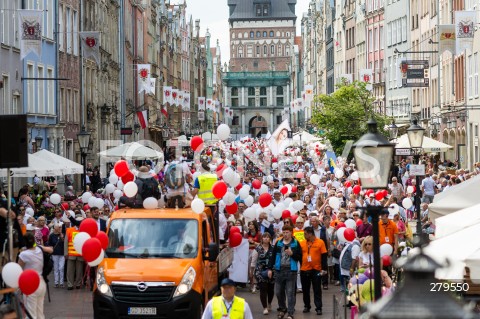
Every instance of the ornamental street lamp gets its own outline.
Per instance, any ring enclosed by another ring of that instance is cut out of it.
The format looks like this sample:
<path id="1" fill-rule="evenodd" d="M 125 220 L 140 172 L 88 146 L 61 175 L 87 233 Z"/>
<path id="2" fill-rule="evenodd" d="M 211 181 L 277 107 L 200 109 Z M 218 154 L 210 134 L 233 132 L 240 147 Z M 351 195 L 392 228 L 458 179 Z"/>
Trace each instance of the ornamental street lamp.
<path id="1" fill-rule="evenodd" d="M 398 127 L 395 123 L 395 120 L 392 120 L 392 124 L 388 127 L 389 135 L 391 140 L 396 139 L 398 135 Z"/>
<path id="2" fill-rule="evenodd" d="M 387 189 L 388 181 L 394 150 L 394 144 L 390 143 L 386 138 L 377 131 L 377 125 L 376 120 L 372 119 L 368 121 L 368 133 L 364 134 L 353 146 L 353 151 L 361 184 L 366 189 Z M 374 284 L 375 300 L 381 299 L 381 280 L 380 249 L 379 226 L 379 216 L 385 209 L 381 206 L 369 206 L 365 207 L 367 215 L 372 217 L 373 234 Z"/>
<path id="3" fill-rule="evenodd" d="M 37 151 L 41 150 L 43 139 L 44 138 L 39 135 L 38 134 L 35 138 L 35 143 L 36 149 Z"/>
<path id="4" fill-rule="evenodd" d="M 419 164 L 420 155 L 422 150 L 423 141 L 425 129 L 417 124 L 417 120 L 413 120 L 413 123 L 407 131 L 410 146 L 414 155 L 414 163 Z M 416 180 L 415 203 L 415 209 L 417 216 L 416 233 L 419 239 L 422 238 L 421 216 L 420 211 L 421 192 L 420 187 L 420 175 L 416 174 Z"/>
<path id="5" fill-rule="evenodd" d="M 82 126 L 82 128 L 81 132 L 77 134 L 77 138 L 80 146 L 82 163 L 83 167 L 82 184 L 83 191 L 86 192 L 86 158 L 90 141 L 90 133 L 86 131 L 84 126 Z"/>

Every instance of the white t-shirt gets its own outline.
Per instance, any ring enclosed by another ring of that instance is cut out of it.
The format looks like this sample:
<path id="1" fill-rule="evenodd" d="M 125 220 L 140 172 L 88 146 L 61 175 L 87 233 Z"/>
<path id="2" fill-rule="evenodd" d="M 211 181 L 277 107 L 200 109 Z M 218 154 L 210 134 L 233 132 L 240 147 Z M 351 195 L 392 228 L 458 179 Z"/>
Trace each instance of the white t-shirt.
<path id="1" fill-rule="evenodd" d="M 362 250 L 359 255 L 359 266 L 361 266 L 364 264 L 370 264 L 370 262 L 373 266 L 374 255 L 373 257 L 373 252 L 371 253 L 363 252 Z"/>
<path id="2" fill-rule="evenodd" d="M 352 256 L 352 260 L 354 260 L 358 258 L 360 253 L 360 246 L 358 245 L 354 245 L 352 244 L 354 243 L 347 243 L 346 248 L 349 245 L 353 245 L 351 252 Z M 349 269 L 342 269 L 340 266 L 341 271 L 341 275 L 348 276 L 350 276 L 350 272 Z M 345 248 L 342 251 L 342 252 L 339 259 L 341 261 L 343 257 L 343 256 L 347 249 Z"/>
<path id="3" fill-rule="evenodd" d="M 43 267 L 43 254 L 41 248 L 35 246 L 35 250 L 28 249 L 20 253 L 19 257 L 25 264 L 24 270 L 31 269 L 35 270 L 40 276 L 42 275 Z"/>

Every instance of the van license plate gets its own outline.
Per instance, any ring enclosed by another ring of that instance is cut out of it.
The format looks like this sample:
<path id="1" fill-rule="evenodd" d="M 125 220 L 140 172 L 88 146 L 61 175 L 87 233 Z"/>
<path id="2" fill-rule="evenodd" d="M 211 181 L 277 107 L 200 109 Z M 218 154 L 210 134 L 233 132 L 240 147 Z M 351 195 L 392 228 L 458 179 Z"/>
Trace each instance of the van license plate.
<path id="1" fill-rule="evenodd" d="M 156 309 L 155 307 L 129 307 L 128 310 L 128 315 L 155 315 L 157 314 Z"/>

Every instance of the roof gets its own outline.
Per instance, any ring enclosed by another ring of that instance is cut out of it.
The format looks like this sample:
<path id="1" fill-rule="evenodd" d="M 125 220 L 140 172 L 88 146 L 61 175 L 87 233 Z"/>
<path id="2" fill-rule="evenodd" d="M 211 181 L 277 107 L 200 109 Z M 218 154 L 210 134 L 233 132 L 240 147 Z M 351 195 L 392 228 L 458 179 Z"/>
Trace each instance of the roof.
<path id="1" fill-rule="evenodd" d="M 228 0 L 228 5 L 230 8 L 230 12 L 229 21 L 250 20 L 263 20 L 280 19 L 278 18 L 287 19 L 291 19 L 296 20 L 295 7 L 297 0 Z M 256 4 L 270 4 L 271 10 L 270 14 L 267 16 L 256 16 L 255 7 L 256 9 Z"/>

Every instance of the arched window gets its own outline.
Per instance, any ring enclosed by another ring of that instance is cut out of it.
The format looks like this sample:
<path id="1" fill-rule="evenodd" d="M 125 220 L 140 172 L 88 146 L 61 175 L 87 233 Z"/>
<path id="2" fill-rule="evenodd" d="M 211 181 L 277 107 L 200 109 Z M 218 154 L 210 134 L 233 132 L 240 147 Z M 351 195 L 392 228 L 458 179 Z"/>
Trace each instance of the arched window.
<path id="1" fill-rule="evenodd" d="M 265 31 L 263 31 L 263 37 L 267 37 L 267 32 Z"/>
<path id="2" fill-rule="evenodd" d="M 241 58 L 243 57 L 243 46 L 239 46 L 238 49 L 238 57 Z"/>
<path id="3" fill-rule="evenodd" d="M 276 91 L 277 96 L 279 95 L 283 95 L 283 87 L 281 86 L 277 86 Z"/>
<path id="4" fill-rule="evenodd" d="M 278 48 L 277 55 L 280 56 L 284 55 L 283 54 L 282 45 L 280 44 L 279 43 Z"/>
<path id="5" fill-rule="evenodd" d="M 238 34 L 238 38 L 241 39 L 242 38 L 242 34 L 240 31 Z"/>
<path id="6" fill-rule="evenodd" d="M 266 55 L 267 55 L 267 45 L 264 45 L 264 49 L 263 52 L 264 50 L 263 54 Z"/>
<path id="7" fill-rule="evenodd" d="M 257 45 L 256 49 L 256 53 L 258 57 L 260 54 L 260 46 Z"/>
<path id="8" fill-rule="evenodd" d="M 244 38 L 248 38 L 248 32 L 244 32 Z M 253 36 L 252 35 L 252 37 L 253 37 Z"/>
<path id="9" fill-rule="evenodd" d="M 232 39 L 235 39 L 235 34 L 233 31 L 231 35 Z"/>
<path id="10" fill-rule="evenodd" d="M 252 30 L 250 33 L 250 38 L 254 38 L 254 33 Z"/>
<path id="11" fill-rule="evenodd" d="M 259 38 L 260 38 L 261 34 L 261 32 L 259 31 L 256 32 L 256 37 Z"/>
<path id="12" fill-rule="evenodd" d="M 271 53 L 270 51 L 271 55 L 273 55 L 275 54 L 275 47 L 272 43 L 271 48 Z"/>
<path id="13" fill-rule="evenodd" d="M 238 96 L 238 89 L 237 87 L 233 87 L 231 91 L 231 95 L 234 96 Z"/>
<path id="14" fill-rule="evenodd" d="M 270 37 L 273 37 L 274 35 L 274 31 L 270 31 L 269 34 Z"/>

